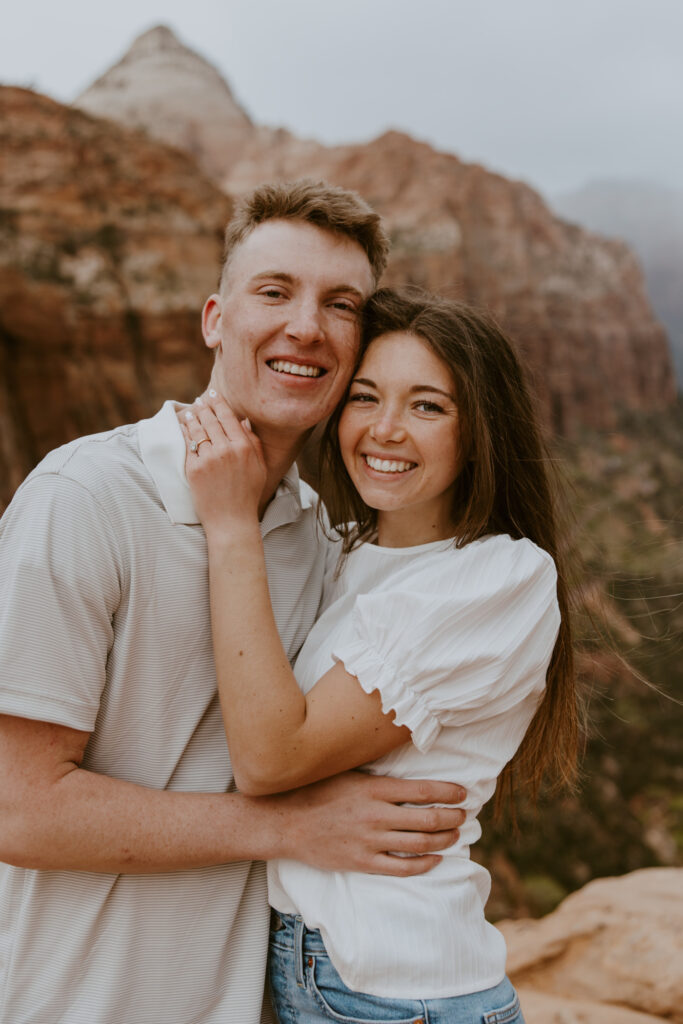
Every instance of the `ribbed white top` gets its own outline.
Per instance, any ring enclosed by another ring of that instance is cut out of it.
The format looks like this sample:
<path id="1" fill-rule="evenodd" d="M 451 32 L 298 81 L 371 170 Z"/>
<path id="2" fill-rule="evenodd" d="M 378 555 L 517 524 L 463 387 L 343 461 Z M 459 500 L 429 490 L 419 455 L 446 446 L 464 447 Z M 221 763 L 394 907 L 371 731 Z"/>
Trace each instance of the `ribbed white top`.
<path id="1" fill-rule="evenodd" d="M 286 913 L 300 913 L 309 927 L 320 929 L 335 967 L 349 988 L 386 997 L 439 998 L 481 990 L 499 983 L 505 972 L 505 945 L 501 934 L 485 921 L 484 908 L 491 884 L 487 871 L 469 859 L 469 848 L 482 834 L 476 816 L 494 791 L 497 777 L 518 748 L 542 694 L 560 619 L 556 596 L 556 573 L 552 558 L 529 541 L 494 535 L 457 550 L 447 541 L 411 548 L 382 548 L 368 543 L 351 554 L 340 578 L 326 587 L 325 610 L 309 635 L 296 664 L 297 679 L 305 693 L 339 660 L 367 692 L 379 690 L 385 710 L 395 710 L 397 724 L 410 727 L 413 740 L 365 768 L 370 772 L 401 777 L 452 780 L 467 787 L 467 818 L 457 845 L 447 851 L 441 864 L 426 875 L 408 879 L 347 872 L 326 872 L 292 861 L 273 861 L 267 870 L 271 905 Z"/>

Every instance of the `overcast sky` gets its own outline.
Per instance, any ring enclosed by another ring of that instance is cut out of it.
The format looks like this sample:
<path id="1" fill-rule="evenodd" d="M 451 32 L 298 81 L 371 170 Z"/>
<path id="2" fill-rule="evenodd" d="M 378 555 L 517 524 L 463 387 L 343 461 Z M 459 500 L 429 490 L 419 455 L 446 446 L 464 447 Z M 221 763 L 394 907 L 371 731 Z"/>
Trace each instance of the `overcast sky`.
<path id="1" fill-rule="evenodd" d="M 512 177 L 522 178 L 548 194 L 574 188 L 593 178 L 643 178 L 683 188 L 683 0 L 257 0 L 116 0 L 110 5 L 84 0 L 25 0 L 6 5 L 0 36 L 0 82 L 31 86 L 67 103 L 119 58 L 138 34 L 163 22 L 221 70 L 255 122 L 286 126 L 298 134 L 326 142 L 365 141 L 391 126 Z"/>

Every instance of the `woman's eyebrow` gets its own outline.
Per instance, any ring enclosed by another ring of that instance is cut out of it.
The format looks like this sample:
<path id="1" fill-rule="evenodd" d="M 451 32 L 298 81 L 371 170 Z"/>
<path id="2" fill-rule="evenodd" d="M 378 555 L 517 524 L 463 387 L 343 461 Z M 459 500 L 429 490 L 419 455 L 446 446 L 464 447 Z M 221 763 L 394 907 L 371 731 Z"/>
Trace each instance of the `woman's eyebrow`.
<path id="1" fill-rule="evenodd" d="M 422 392 L 435 393 L 443 396 L 456 404 L 456 398 L 449 393 L 432 385 L 424 384 L 412 385 L 408 392 L 411 394 Z M 373 388 L 377 391 L 377 386 L 375 382 L 367 378 L 354 378 L 351 383 Z"/>
<path id="2" fill-rule="evenodd" d="M 437 393 L 447 398 L 455 403 L 456 401 L 455 397 L 449 393 L 432 385 L 421 385 L 415 385 L 410 388 L 410 393 L 423 392 Z"/>

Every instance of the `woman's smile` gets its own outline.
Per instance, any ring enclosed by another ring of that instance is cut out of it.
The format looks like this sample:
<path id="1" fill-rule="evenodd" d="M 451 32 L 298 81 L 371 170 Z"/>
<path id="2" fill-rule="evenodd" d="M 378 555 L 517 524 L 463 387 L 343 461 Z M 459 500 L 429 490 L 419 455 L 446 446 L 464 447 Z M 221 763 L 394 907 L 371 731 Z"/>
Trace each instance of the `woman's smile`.
<path id="1" fill-rule="evenodd" d="M 374 472 L 380 473 L 384 475 L 393 474 L 401 474 L 409 471 L 415 469 L 417 464 L 411 461 L 404 461 L 395 457 L 385 457 L 381 455 L 372 455 L 368 453 L 363 453 L 363 458 L 367 467 Z"/>

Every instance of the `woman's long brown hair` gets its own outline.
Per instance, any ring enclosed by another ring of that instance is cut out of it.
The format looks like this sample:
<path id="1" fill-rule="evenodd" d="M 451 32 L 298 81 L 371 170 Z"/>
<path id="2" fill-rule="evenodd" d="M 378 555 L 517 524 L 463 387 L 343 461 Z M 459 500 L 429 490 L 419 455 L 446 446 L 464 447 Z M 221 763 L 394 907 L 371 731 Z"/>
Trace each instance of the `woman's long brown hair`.
<path id="1" fill-rule="evenodd" d="M 522 368 L 509 340 L 491 317 L 462 304 L 422 293 L 380 289 L 366 305 L 361 355 L 375 338 L 394 332 L 407 332 L 425 341 L 450 370 L 455 384 L 464 464 L 456 483 L 453 511 L 455 546 L 461 547 L 488 534 L 508 534 L 514 539 L 526 537 L 553 556 L 558 573 L 557 596 L 562 620 L 547 675 L 545 695 L 515 756 L 502 773 L 496 796 L 496 810 L 502 810 L 519 786 L 534 800 L 544 780 L 554 786 L 571 784 L 575 779 L 579 733 L 579 713 L 574 671 L 567 581 L 557 523 L 555 489 L 551 481 L 551 465 Z M 361 542 L 374 538 L 378 514 L 361 500 L 348 475 L 339 450 L 338 425 L 344 401 L 327 424 L 320 449 L 320 490 L 332 527 L 342 536 L 345 555 Z"/>

